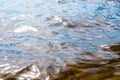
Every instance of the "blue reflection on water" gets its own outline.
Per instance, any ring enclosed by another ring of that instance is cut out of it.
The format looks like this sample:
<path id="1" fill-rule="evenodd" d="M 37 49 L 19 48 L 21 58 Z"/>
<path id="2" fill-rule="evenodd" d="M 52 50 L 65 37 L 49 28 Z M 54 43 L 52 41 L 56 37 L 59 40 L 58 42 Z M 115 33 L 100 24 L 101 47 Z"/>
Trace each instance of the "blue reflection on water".
<path id="1" fill-rule="evenodd" d="M 9 53 L 24 53 L 28 52 L 29 53 L 33 53 L 37 55 L 45 53 L 47 53 L 47 52 L 43 51 L 48 49 L 48 53 L 50 47 L 46 46 L 50 43 L 58 44 L 57 46 L 64 54 L 65 50 L 61 47 L 61 43 L 66 43 L 68 42 L 72 44 L 67 46 L 73 49 L 73 52 L 77 50 L 86 51 L 98 51 L 98 48 L 93 46 L 107 45 L 112 44 L 119 42 L 120 42 L 120 36 L 119 38 L 120 32 L 120 3 L 116 1 L 111 1 L 105 0 L 99 1 L 101 0 L 84 0 L 86 1 L 79 0 L 75 0 L 75 2 L 66 0 L 62 1 L 54 0 L 48 0 L 50 1 L 44 0 L 45 1 L 39 0 L 17 0 L 19 1 L 14 0 L 8 1 L 0 1 L 0 14 L 1 19 L 0 22 L 1 26 L 2 26 L 0 30 L 1 32 L 1 36 L 3 36 L 7 39 L 3 39 L 3 43 L 0 44 L 0 52 Z M 85 27 L 81 26 L 77 28 L 69 28 L 63 25 L 57 26 L 48 26 L 55 23 L 59 23 L 59 20 L 58 22 L 54 20 L 51 19 L 54 15 L 62 19 L 66 19 L 70 21 L 74 24 L 82 24 L 91 27 Z M 22 25 L 27 25 L 35 27 L 39 31 L 35 33 L 30 32 L 20 33 L 14 33 L 14 30 L 20 27 Z M 57 54 L 51 54 L 52 56 L 56 57 L 63 57 L 63 55 Z M 51 33 L 56 31 L 57 32 L 56 36 L 54 33 L 54 35 Z M 47 22 L 46 18 L 50 18 Z M 73 53 L 70 51 L 68 51 L 68 53 Z M 8 44 L 4 43 L 8 42 Z M 5 35 L 7 34 L 9 34 L 10 35 Z M 23 50 L 23 51 L 20 50 L 24 49 Z M 43 43 L 45 42 L 46 44 Z M 15 44 L 18 43 L 20 44 Z M 8 49 L 3 49 L 6 48 Z"/>
<path id="2" fill-rule="evenodd" d="M 11 54 L 9 53 L 16 54 L 20 54 L 21 52 L 22 51 L 12 50 L 5 50 L 6 53 Z"/>
<path id="3" fill-rule="evenodd" d="M 8 43 L 10 44 L 0 44 L 0 47 L 6 47 L 11 48 L 9 47 L 14 47 L 18 44 L 12 43 Z"/>
<path id="4" fill-rule="evenodd" d="M 18 72 L 22 68 L 26 66 L 28 66 L 28 64 L 41 63 L 39 64 L 38 64 L 40 69 L 46 68 L 51 65 L 64 66 L 64 64 L 68 64 L 74 62 L 78 59 L 85 60 L 96 60 L 111 59 L 120 57 L 120 56 L 113 52 L 103 50 L 103 47 L 107 45 L 107 46 L 120 42 L 120 3 L 116 1 L 112 0 L 0 0 L 0 62 L 8 63 L 15 66 L 15 70 L 19 68 Z M 75 27 L 71 28 L 63 24 L 63 20 L 66 20 L 74 25 L 75 25 Z M 9 69 L 7 73 L 14 68 L 12 68 L 12 69 L 7 66 L 5 70 Z M 0 70 L 4 69 L 0 67 Z M 47 76 L 48 78 L 48 75 L 44 72 Z M 25 25 L 25 29 L 23 28 Z M 31 30 L 31 28 L 33 29 L 35 30 Z M 102 48 L 100 47 L 103 46 Z M 15 71 L 10 71 L 13 72 Z M 29 75 L 29 70 L 28 73 Z"/>

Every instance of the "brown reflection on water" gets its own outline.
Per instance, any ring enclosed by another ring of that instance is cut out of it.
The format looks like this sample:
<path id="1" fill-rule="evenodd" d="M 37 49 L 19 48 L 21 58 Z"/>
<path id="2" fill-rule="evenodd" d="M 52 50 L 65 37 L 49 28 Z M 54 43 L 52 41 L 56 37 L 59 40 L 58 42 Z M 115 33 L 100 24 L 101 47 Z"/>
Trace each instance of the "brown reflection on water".
<path id="1" fill-rule="evenodd" d="M 51 80 L 120 80 L 120 58 L 114 58 L 116 59 L 102 60 L 85 60 L 81 61 L 83 62 L 79 61 L 75 64 L 72 64 L 67 66 L 68 68 L 69 69 L 65 71 L 55 75 L 51 77 Z M 107 50 L 110 51 L 114 52 L 116 55 L 116 51 L 118 53 L 120 53 L 120 43 L 113 45 L 108 48 Z"/>
<path id="2" fill-rule="evenodd" d="M 86 61 L 86 63 L 78 63 L 73 65 L 69 65 L 68 67 L 69 69 L 67 71 L 59 73 L 61 74 L 53 75 L 55 76 L 51 77 L 51 80 L 120 80 L 120 64 L 119 66 L 120 62 L 120 58 L 116 58 L 118 59 L 109 60 L 105 60 L 101 62 L 106 62 L 106 64 L 99 64 L 99 61 L 95 61 L 98 63 L 88 63 L 93 61 Z"/>
<path id="3" fill-rule="evenodd" d="M 52 66 L 47 68 L 47 72 L 50 73 L 50 80 L 120 80 L 120 58 L 113 58 L 115 59 L 99 60 L 80 60 L 75 63 L 77 64 L 69 64 L 66 66 L 66 70 L 61 70 L 61 72 L 60 73 L 56 73 L 55 75 L 54 71 L 55 72 L 54 66 L 53 68 Z M 5 80 L 28 80 L 26 79 L 35 80 L 42 80 L 38 77 L 39 78 L 32 78 L 32 77 L 20 79 L 18 78 L 25 74 L 30 73 L 35 73 L 33 72 L 32 71 L 32 66 L 34 65 L 31 65 L 17 72 L 13 75 L 14 74 L 9 74 L 1 75 L 1 77 Z M 118 43 L 116 44 L 111 46 L 106 50 L 114 52 L 115 53 L 120 53 L 120 44 Z M 39 70 L 36 73 L 40 74 Z"/>
<path id="4" fill-rule="evenodd" d="M 26 67 L 21 70 L 16 72 L 17 73 L 12 74 L 8 73 L 9 74 L 0 75 L 0 77 L 4 80 L 42 80 L 39 78 L 42 78 L 44 80 L 120 80 L 120 58 L 113 58 L 115 59 L 110 59 L 102 60 L 104 59 L 98 60 L 79 60 L 75 62 L 77 63 L 72 64 L 68 64 L 64 70 L 60 70 L 59 69 L 60 73 L 55 73 L 57 68 L 53 66 L 49 66 L 46 71 L 47 71 L 48 75 L 50 78 L 51 79 L 47 78 L 43 78 L 46 77 L 44 73 L 40 72 L 39 66 L 31 65 Z M 116 54 L 116 53 L 120 53 L 120 44 L 118 43 L 116 44 L 111 46 L 106 49 L 109 51 L 111 51 Z M 36 75 L 38 75 L 38 77 L 34 77 Z M 32 76 L 33 74 L 34 76 Z"/>

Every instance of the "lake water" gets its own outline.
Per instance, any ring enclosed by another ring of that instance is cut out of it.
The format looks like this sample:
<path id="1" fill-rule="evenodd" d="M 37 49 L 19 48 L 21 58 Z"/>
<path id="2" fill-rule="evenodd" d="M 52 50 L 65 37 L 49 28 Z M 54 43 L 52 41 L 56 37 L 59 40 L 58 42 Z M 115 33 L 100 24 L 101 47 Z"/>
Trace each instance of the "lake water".
<path id="1" fill-rule="evenodd" d="M 48 0 L 0 0 L 0 76 L 1 80 L 59 80 L 115 80 L 119 80 L 120 78 L 120 20 L 120 0 Z"/>

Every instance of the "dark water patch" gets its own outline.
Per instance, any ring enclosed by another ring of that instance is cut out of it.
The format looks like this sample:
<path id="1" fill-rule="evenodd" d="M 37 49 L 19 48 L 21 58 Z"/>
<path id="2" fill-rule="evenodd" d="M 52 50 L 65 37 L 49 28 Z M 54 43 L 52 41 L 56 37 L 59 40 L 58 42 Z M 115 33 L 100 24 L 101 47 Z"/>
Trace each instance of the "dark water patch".
<path id="1" fill-rule="evenodd" d="M 109 61 L 108 65 L 109 64 L 119 63 L 120 59 L 120 58 L 117 58 L 109 60 Z"/>

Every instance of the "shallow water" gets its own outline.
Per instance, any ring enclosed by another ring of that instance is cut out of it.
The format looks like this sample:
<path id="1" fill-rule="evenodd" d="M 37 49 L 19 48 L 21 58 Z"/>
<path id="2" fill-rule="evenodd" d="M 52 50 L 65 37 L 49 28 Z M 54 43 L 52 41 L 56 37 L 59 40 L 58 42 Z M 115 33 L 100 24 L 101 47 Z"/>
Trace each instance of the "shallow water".
<path id="1" fill-rule="evenodd" d="M 119 69 L 120 55 L 119 57 L 120 49 L 119 43 L 120 41 L 120 5 L 119 0 L 61 0 L 16 0 L 0 0 L 0 76 L 1 80 L 25 80 L 25 79 L 29 80 L 33 79 L 34 80 L 38 79 L 49 80 L 49 79 L 54 80 L 64 80 L 62 79 L 71 80 L 89 80 L 94 78 L 94 80 L 115 80 L 119 79 L 120 72 Z"/>

